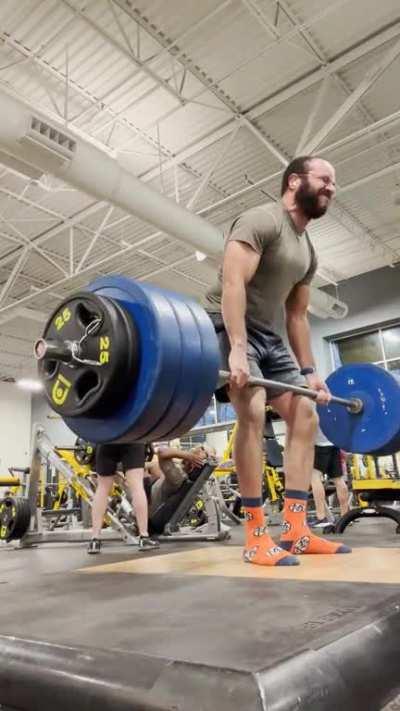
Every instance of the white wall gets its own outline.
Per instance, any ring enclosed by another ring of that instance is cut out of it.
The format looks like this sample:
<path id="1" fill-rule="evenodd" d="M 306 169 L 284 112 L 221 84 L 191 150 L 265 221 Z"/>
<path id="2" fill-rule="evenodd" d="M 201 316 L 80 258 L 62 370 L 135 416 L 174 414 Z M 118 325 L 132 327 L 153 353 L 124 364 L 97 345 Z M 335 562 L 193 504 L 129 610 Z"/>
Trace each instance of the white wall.
<path id="1" fill-rule="evenodd" d="M 227 431 L 223 430 L 220 431 L 210 432 L 206 434 L 206 443 L 211 447 L 215 447 L 217 457 L 222 457 L 222 456 L 227 445 L 228 441 Z"/>
<path id="2" fill-rule="evenodd" d="M 12 466 L 19 467 L 25 467 L 29 465 L 30 459 L 31 417 L 31 395 L 18 388 L 15 384 L 7 383 L 0 383 L 0 474 L 3 475 L 7 473 L 8 467 Z"/>
<path id="3" fill-rule="evenodd" d="M 43 395 L 39 394 L 32 397 L 32 430 L 37 425 L 41 425 L 45 431 L 46 434 L 52 443 L 57 446 L 62 447 L 72 446 L 76 440 L 76 435 L 66 426 L 64 422 L 49 406 Z"/>
<path id="4" fill-rule="evenodd" d="M 394 268 L 383 268 L 348 280 L 340 284 L 339 291 L 339 297 L 349 305 L 349 315 L 343 320 L 328 319 L 324 320 L 310 317 L 313 349 L 318 368 L 322 376 L 326 377 L 332 370 L 330 354 L 329 339 L 336 336 L 349 334 L 373 327 L 400 322 L 400 265 Z"/>

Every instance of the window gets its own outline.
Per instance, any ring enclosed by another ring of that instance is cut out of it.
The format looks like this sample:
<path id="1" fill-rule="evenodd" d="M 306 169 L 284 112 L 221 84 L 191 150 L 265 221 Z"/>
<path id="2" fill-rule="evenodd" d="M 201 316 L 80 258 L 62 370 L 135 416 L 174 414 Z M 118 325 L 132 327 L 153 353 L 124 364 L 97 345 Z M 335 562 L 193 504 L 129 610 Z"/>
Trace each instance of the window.
<path id="1" fill-rule="evenodd" d="M 395 375 L 400 379 L 400 359 L 396 359 L 388 362 L 388 369 Z"/>
<path id="2" fill-rule="evenodd" d="M 400 326 L 397 327 L 383 330 L 382 333 L 382 337 L 386 359 L 390 359 L 395 358 L 400 359 Z"/>
<path id="3" fill-rule="evenodd" d="M 196 427 L 207 426 L 219 423 L 231 421 L 236 419 L 236 415 L 232 405 L 229 403 L 217 403 L 214 395 L 209 406 L 199 421 L 195 425 Z"/>
<path id="4" fill-rule="evenodd" d="M 373 363 L 391 371 L 394 375 L 400 379 L 400 326 L 396 326 L 375 330 L 371 332 L 339 339 L 331 343 L 333 360 L 336 368 L 344 364 L 358 362 Z"/>
<path id="5" fill-rule="evenodd" d="M 236 420 L 236 415 L 235 411 L 233 407 L 230 403 L 221 403 L 217 402 L 217 416 L 218 422 L 226 422 Z"/>
<path id="6" fill-rule="evenodd" d="M 361 335 L 344 339 L 338 342 L 338 346 L 342 364 L 357 362 L 366 362 L 368 363 L 380 361 L 382 360 L 382 348 L 379 336 L 379 332 Z"/>

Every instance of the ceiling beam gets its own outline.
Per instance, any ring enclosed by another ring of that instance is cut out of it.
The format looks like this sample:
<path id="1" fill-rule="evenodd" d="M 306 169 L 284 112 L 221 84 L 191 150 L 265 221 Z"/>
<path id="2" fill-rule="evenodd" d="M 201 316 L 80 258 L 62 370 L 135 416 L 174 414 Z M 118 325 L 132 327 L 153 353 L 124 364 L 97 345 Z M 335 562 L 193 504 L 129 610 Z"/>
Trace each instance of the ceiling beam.
<path id="1" fill-rule="evenodd" d="M 23 268 L 29 256 L 29 252 L 27 247 L 25 247 L 19 257 L 16 261 L 13 268 L 10 273 L 6 282 L 1 290 L 0 295 L 0 305 L 4 302 L 12 288 L 20 272 Z"/>
<path id="2" fill-rule="evenodd" d="M 400 40 L 391 47 L 387 53 L 367 71 L 364 77 L 358 85 L 343 103 L 314 136 L 302 147 L 305 154 L 310 154 L 315 152 L 335 127 L 337 127 L 366 93 L 378 80 L 388 67 L 396 60 L 400 53 Z"/>
<path id="3" fill-rule="evenodd" d="M 342 53 L 327 63 L 324 67 L 313 70 L 300 77 L 253 107 L 243 113 L 251 121 L 266 115 L 271 111 L 318 83 L 337 72 L 342 70 L 381 46 L 400 36 L 400 21 L 396 21 L 388 27 L 375 33 L 362 42 Z M 231 132 L 234 119 L 230 119 L 198 141 L 177 152 L 174 157 L 165 160 L 163 164 L 164 171 L 186 160 Z M 159 165 L 142 173 L 139 177 L 148 182 L 159 174 Z"/>

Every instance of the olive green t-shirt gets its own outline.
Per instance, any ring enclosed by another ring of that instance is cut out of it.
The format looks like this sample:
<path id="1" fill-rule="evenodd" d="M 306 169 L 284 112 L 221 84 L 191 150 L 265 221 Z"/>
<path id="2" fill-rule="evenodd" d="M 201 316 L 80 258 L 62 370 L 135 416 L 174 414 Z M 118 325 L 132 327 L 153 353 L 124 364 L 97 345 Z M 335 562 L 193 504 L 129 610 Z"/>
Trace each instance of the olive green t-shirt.
<path id="1" fill-rule="evenodd" d="M 233 240 L 249 244 L 260 256 L 260 262 L 253 277 L 246 287 L 247 304 L 246 315 L 247 323 L 263 330 L 272 329 L 279 313 L 294 286 L 311 282 L 317 268 L 317 261 L 314 249 L 306 231 L 299 235 L 293 222 L 281 203 L 257 206 L 245 212 L 234 221 L 226 235 L 225 244 Z M 208 313 L 221 313 L 222 281 L 222 267 L 218 275 L 217 283 L 207 291 L 202 303 Z"/>

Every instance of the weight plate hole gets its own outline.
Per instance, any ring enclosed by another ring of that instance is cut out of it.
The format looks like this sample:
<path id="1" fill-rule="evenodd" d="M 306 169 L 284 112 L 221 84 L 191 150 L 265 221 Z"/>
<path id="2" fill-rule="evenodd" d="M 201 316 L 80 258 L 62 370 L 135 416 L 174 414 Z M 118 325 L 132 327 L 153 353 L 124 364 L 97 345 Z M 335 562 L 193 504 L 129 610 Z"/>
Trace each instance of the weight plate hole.
<path id="1" fill-rule="evenodd" d="M 55 360 L 45 360 L 43 366 L 43 372 L 45 377 L 48 378 L 52 378 L 55 374 L 57 370 L 58 366 L 58 362 Z"/>
<path id="2" fill-rule="evenodd" d="M 76 383 L 76 391 L 79 401 L 83 401 L 92 393 L 98 389 L 100 382 L 99 375 L 95 371 L 91 370 L 86 370 L 79 378 Z"/>
<path id="3" fill-rule="evenodd" d="M 94 321 L 99 318 L 99 314 L 89 309 L 82 303 L 79 303 L 76 309 L 76 316 L 83 328 L 85 328 Z"/>

